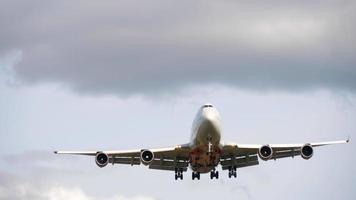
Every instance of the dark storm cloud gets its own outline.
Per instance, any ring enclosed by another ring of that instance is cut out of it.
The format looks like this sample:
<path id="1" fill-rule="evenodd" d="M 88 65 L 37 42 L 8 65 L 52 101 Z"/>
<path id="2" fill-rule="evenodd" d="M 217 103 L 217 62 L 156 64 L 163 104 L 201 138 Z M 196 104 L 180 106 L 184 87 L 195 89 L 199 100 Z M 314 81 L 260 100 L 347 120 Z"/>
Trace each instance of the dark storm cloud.
<path id="1" fill-rule="evenodd" d="M 0 2 L 0 54 L 15 50 L 22 50 L 22 61 L 14 66 L 15 71 L 19 78 L 26 83 L 49 82 L 60 82 L 80 92 L 93 92 L 123 94 L 164 92 L 195 84 L 215 83 L 245 88 L 260 89 L 308 89 L 323 88 L 340 89 L 356 91 L 356 31 L 355 15 L 356 3 L 352 1 L 293 2 L 277 1 L 267 3 L 236 1 L 117 1 L 94 2 L 80 1 L 5 1 Z"/>

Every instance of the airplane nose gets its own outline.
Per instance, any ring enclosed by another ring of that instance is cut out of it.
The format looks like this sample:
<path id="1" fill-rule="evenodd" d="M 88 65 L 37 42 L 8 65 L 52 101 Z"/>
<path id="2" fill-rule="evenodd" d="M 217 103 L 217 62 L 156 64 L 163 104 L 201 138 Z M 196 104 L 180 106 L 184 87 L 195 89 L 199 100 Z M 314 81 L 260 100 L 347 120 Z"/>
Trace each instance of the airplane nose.
<path id="1" fill-rule="evenodd" d="M 216 110 L 212 108 L 207 108 L 209 109 L 203 109 L 203 111 L 201 114 L 201 123 L 199 127 L 198 133 L 198 137 L 196 138 L 200 138 L 201 142 L 203 143 L 208 141 L 215 142 L 220 140 L 221 126 L 220 122 L 220 118 Z"/>
<path id="2" fill-rule="evenodd" d="M 204 107 L 202 114 L 203 118 L 210 121 L 215 119 L 217 117 L 217 113 L 215 111 L 212 107 L 206 107 L 205 109 Z"/>
<path id="3" fill-rule="evenodd" d="M 220 121 L 218 114 L 212 110 L 205 110 L 207 111 L 203 112 L 203 117 L 206 124 L 207 125 L 214 129 L 218 129 L 219 125 L 219 119 Z"/>
<path id="4" fill-rule="evenodd" d="M 213 114 L 209 113 L 205 115 L 204 116 L 205 120 L 210 123 L 214 123 L 213 122 L 216 118 Z"/>

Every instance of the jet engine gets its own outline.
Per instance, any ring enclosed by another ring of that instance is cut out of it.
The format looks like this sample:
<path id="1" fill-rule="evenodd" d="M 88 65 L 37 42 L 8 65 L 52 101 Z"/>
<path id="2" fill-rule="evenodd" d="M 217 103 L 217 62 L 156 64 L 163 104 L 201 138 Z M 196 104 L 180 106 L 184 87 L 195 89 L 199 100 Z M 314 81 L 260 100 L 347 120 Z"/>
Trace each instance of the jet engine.
<path id="1" fill-rule="evenodd" d="M 109 159 L 108 155 L 102 152 L 98 152 L 95 157 L 96 164 L 100 167 L 104 167 L 109 163 Z"/>
<path id="2" fill-rule="evenodd" d="M 141 159 L 141 163 L 145 165 L 146 165 L 150 164 L 153 160 L 154 159 L 154 155 L 152 151 L 145 149 L 143 150 L 141 150 L 140 159 Z"/>
<path id="3" fill-rule="evenodd" d="M 309 144 L 305 144 L 301 149 L 301 154 L 302 158 L 306 159 L 310 159 L 313 155 L 313 147 Z"/>
<path id="4" fill-rule="evenodd" d="M 266 161 L 268 160 L 272 157 L 273 153 L 273 152 L 272 148 L 268 145 L 265 145 L 261 146 L 258 152 L 259 156 L 261 159 Z"/>

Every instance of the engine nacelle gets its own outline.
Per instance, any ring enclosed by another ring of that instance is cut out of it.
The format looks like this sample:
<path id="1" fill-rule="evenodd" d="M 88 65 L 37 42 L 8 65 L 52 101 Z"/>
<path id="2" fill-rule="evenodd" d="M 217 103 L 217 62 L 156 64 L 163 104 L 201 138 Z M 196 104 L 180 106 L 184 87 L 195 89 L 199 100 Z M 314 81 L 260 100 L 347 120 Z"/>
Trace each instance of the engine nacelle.
<path id="1" fill-rule="evenodd" d="M 273 153 L 273 149 L 268 145 L 264 145 L 262 146 L 261 146 L 258 152 L 259 156 L 261 159 L 266 161 L 270 159 L 272 157 Z"/>
<path id="2" fill-rule="evenodd" d="M 310 159 L 313 155 L 313 147 L 309 144 L 305 144 L 301 149 L 301 154 L 302 158 L 306 159 Z"/>
<path id="3" fill-rule="evenodd" d="M 100 167 L 104 167 L 109 163 L 109 159 L 108 155 L 102 152 L 98 152 L 95 157 L 96 164 Z"/>
<path id="4" fill-rule="evenodd" d="M 147 165 L 151 163 L 153 161 L 154 157 L 154 153 L 152 151 L 145 149 L 143 150 L 141 150 L 140 159 L 141 159 L 141 163 L 145 165 Z"/>

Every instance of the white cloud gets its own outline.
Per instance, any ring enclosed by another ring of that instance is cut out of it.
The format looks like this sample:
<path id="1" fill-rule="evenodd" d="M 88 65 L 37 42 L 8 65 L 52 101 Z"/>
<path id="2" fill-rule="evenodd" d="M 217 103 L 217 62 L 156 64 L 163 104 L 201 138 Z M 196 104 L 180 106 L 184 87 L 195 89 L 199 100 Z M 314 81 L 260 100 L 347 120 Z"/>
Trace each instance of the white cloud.
<path id="1" fill-rule="evenodd" d="M 0 54 L 0 88 L 3 87 L 3 83 L 9 84 L 13 84 L 17 82 L 18 80 L 15 79 L 15 72 L 13 68 L 13 66 L 19 63 L 22 59 L 22 51 L 18 50 L 12 50 L 3 55 Z"/>
<path id="2" fill-rule="evenodd" d="M 129 197 L 117 195 L 118 196 L 115 196 L 109 199 L 110 200 L 155 200 L 155 198 L 144 196 L 140 196 L 140 195 L 132 197 Z"/>
<path id="3" fill-rule="evenodd" d="M 85 194 L 82 189 L 78 188 L 72 188 L 60 186 L 52 186 L 36 185 L 35 181 L 31 183 L 14 182 L 10 185 L 0 185 L 0 199 L 15 200 L 24 200 L 22 199 L 31 200 L 99 200 L 103 199 L 112 200 L 155 200 L 155 198 L 139 195 L 134 196 L 130 197 L 121 195 L 117 195 L 110 197 L 104 196 L 106 197 L 95 197 Z"/>
<path id="4" fill-rule="evenodd" d="M 53 200 L 94 200 L 93 198 L 89 197 L 83 193 L 84 192 L 77 188 L 71 189 L 60 187 L 54 187 L 56 188 L 52 188 L 46 193 L 47 192 L 42 193 L 44 197 L 49 197 L 46 199 Z"/>

